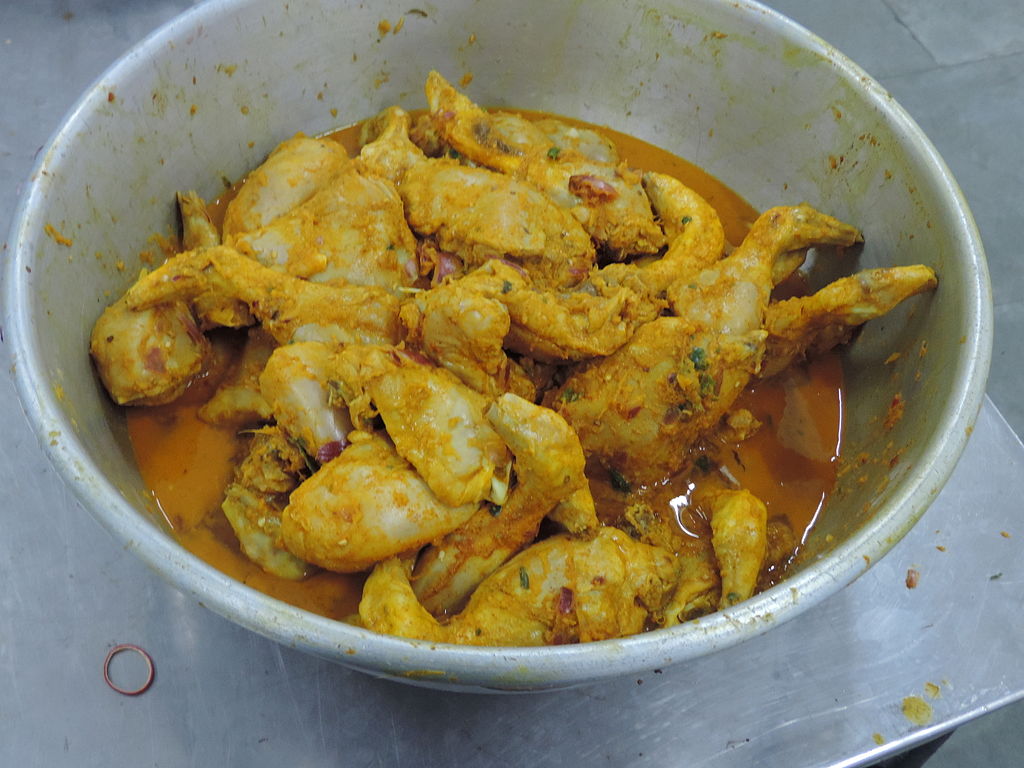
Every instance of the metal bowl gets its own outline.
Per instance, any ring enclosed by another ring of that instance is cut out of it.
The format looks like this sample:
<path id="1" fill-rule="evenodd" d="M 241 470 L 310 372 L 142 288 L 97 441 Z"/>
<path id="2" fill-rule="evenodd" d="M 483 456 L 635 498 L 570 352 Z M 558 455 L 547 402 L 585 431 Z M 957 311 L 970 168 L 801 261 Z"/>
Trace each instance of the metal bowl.
<path id="1" fill-rule="evenodd" d="M 43 153 L 15 218 L 6 272 L 5 321 L 24 408 L 49 457 L 82 502 L 115 537 L 178 588 L 219 613 L 278 642 L 384 677 L 463 690 L 518 690 L 563 687 L 682 662 L 754 637 L 832 595 L 878 560 L 919 518 L 952 472 L 982 401 L 991 348 L 991 301 L 982 245 L 962 194 L 932 145 L 886 91 L 840 53 L 785 18 L 755 3 L 696 0 L 620 3 L 541 2 L 485 3 L 457 0 L 413 10 L 393 0 L 370 4 L 321 0 L 212 0 L 183 14 L 127 53 L 83 95 Z M 382 636 L 308 613 L 244 587 L 183 550 L 165 527 L 135 467 L 122 413 L 112 406 L 93 373 L 87 353 L 89 331 L 99 312 L 132 282 L 148 235 L 174 230 L 174 191 L 193 187 L 210 198 L 261 160 L 276 143 L 300 130 L 316 134 L 363 118 L 392 103 L 421 106 L 424 74 L 433 67 L 456 80 L 472 74 L 468 91 L 478 102 L 551 111 L 611 126 L 670 150 L 711 172 L 759 208 L 804 200 L 863 229 L 867 244 L 847 269 L 922 262 L 935 267 L 941 282 L 935 295 L 917 297 L 865 330 L 844 356 L 848 394 L 844 426 L 845 456 L 854 458 L 805 545 L 799 567 L 785 583 L 728 610 L 679 627 L 612 641 L 553 648 L 495 649 L 446 646 Z M 897 392 L 905 403 L 905 415 L 894 424 L 885 417 Z"/>

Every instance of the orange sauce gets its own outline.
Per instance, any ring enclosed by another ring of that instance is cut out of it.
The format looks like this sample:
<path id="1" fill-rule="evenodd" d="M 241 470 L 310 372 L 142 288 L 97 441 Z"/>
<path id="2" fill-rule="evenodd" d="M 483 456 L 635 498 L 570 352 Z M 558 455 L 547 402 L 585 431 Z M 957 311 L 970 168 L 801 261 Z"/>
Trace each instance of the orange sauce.
<path id="1" fill-rule="evenodd" d="M 175 535 L 188 550 L 228 575 L 264 593 L 319 614 L 339 620 L 356 612 L 364 577 L 322 572 L 298 583 L 267 574 L 243 555 L 219 506 L 244 442 L 241 436 L 201 421 L 197 413 L 238 351 L 226 335 L 215 339 L 216 354 L 211 369 L 177 402 L 163 406 L 127 410 L 129 433 L 141 474 Z M 842 418 L 842 374 L 838 355 L 833 353 L 767 381 L 755 382 L 740 398 L 736 406 L 748 409 L 764 426 L 751 437 L 734 445 L 705 446 L 712 462 L 703 472 L 728 474 L 764 501 L 771 517 L 784 517 L 802 542 L 835 482 Z M 731 244 L 738 245 L 758 213 L 749 204 L 706 172 L 674 155 L 625 134 L 599 128 L 614 141 L 631 166 L 673 174 L 708 200 L 718 211 Z M 702 483 L 700 473 L 690 473 L 638 491 L 636 495 L 661 514 L 673 516 L 685 533 L 703 539 L 711 534 L 700 509 L 687 503 Z M 618 517 L 613 507 L 622 504 L 622 494 L 611 490 L 607 478 L 594 474 L 591 487 L 603 517 Z M 353 152 L 357 149 L 358 125 L 328 135 Z M 236 184 L 210 206 L 212 219 L 219 225 L 224 208 L 240 185 Z M 542 114 L 523 111 L 528 118 Z"/>

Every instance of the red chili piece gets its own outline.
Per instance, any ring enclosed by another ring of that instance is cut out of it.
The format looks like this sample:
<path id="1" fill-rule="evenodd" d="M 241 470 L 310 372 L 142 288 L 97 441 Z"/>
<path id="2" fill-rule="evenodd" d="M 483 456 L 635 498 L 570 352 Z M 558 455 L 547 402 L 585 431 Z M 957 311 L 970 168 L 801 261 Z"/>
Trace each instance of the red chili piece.
<path id="1" fill-rule="evenodd" d="M 142 648 L 133 644 L 118 644 L 111 648 L 106 657 L 103 664 L 103 678 L 107 685 L 120 694 L 128 696 L 136 696 L 146 691 L 152 685 L 155 675 L 155 666 L 151 656 Z M 113 658 L 120 653 L 127 651 L 132 651 L 142 656 L 147 666 L 147 675 L 142 685 L 134 689 L 125 689 L 114 683 L 109 674 L 109 669 Z"/>

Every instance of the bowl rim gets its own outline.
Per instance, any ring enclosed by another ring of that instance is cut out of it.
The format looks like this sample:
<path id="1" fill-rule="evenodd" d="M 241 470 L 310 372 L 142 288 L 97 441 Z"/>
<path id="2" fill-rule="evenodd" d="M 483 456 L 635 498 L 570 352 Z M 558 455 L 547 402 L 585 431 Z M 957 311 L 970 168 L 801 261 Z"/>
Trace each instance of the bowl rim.
<path id="1" fill-rule="evenodd" d="M 45 454 L 82 505 L 125 547 L 171 584 L 232 621 L 280 643 L 372 673 L 398 677 L 414 683 L 483 690 L 557 687 L 610 678 L 692 659 L 749 640 L 839 591 L 875 563 L 917 522 L 955 468 L 983 402 L 992 349 L 993 321 L 991 290 L 981 239 L 963 194 L 942 158 L 910 115 L 874 79 L 842 53 L 781 13 L 755 2 L 710 1 L 738 17 L 758 16 L 761 24 L 789 43 L 824 58 L 842 79 L 856 84 L 867 100 L 908 140 L 905 149 L 932 171 L 935 186 L 956 222 L 960 244 L 977 276 L 966 299 L 966 339 L 945 420 L 926 449 L 916 467 L 899 481 L 886 515 L 872 518 L 836 549 L 821 557 L 834 567 L 804 570 L 748 601 L 684 625 L 622 638 L 578 645 L 531 648 L 460 646 L 383 635 L 313 614 L 256 591 L 218 571 L 180 546 L 170 535 L 153 535 L 153 527 L 104 476 L 77 439 L 50 387 L 37 385 L 47 380 L 47 372 L 34 341 L 32 281 L 25 277 L 43 233 L 46 192 L 53 183 L 48 167 L 59 168 L 64 145 L 74 137 L 103 83 L 125 79 L 151 53 L 188 34 L 199 18 L 222 17 L 244 8 L 249 0 L 213 0 L 177 15 L 130 48 L 102 73 L 68 111 L 38 157 L 15 211 L 8 241 L 12 252 L 4 271 L 5 326 L 21 406 Z M 54 442 L 45 438 L 56 428 L 63 436 Z"/>

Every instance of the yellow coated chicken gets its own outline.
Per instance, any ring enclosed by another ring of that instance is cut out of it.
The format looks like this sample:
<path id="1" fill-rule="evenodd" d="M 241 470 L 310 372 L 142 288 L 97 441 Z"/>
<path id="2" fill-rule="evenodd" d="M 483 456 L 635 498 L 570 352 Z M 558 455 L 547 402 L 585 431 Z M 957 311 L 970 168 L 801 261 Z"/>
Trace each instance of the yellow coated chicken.
<path id="1" fill-rule="evenodd" d="M 297 581 L 318 570 L 367 574 L 357 621 L 371 630 L 435 642 L 514 646 L 590 642 L 678 625 L 717 610 L 729 610 L 774 582 L 798 545 L 792 526 L 731 476 L 700 465 L 694 449 L 746 439 L 771 425 L 736 404 L 742 389 L 849 340 L 857 326 L 938 285 L 934 271 L 922 265 L 865 270 L 805 296 L 773 302 L 773 290 L 803 265 L 809 248 L 845 248 L 861 241 L 859 230 L 805 204 L 774 207 L 761 214 L 733 250 L 715 208 L 679 178 L 630 166 L 602 132 L 566 121 L 482 109 L 434 71 L 425 85 L 427 111 L 415 119 L 395 105 L 363 123 L 356 158 L 336 140 L 297 135 L 282 142 L 239 186 L 219 225 L 196 192 L 178 194 L 184 250 L 140 278 L 101 314 L 92 331 L 89 354 L 112 400 L 123 405 L 169 404 L 210 374 L 220 384 L 198 413 L 206 422 L 239 430 L 237 464 L 220 508 L 246 556 L 274 576 Z M 676 514 L 653 508 L 648 491 L 672 477 L 686 480 L 685 507 L 702 533 L 693 534 Z M 242 345 L 231 367 L 219 362 L 226 327 Z M 609 486 L 617 496 L 611 512 L 600 495 Z"/>

